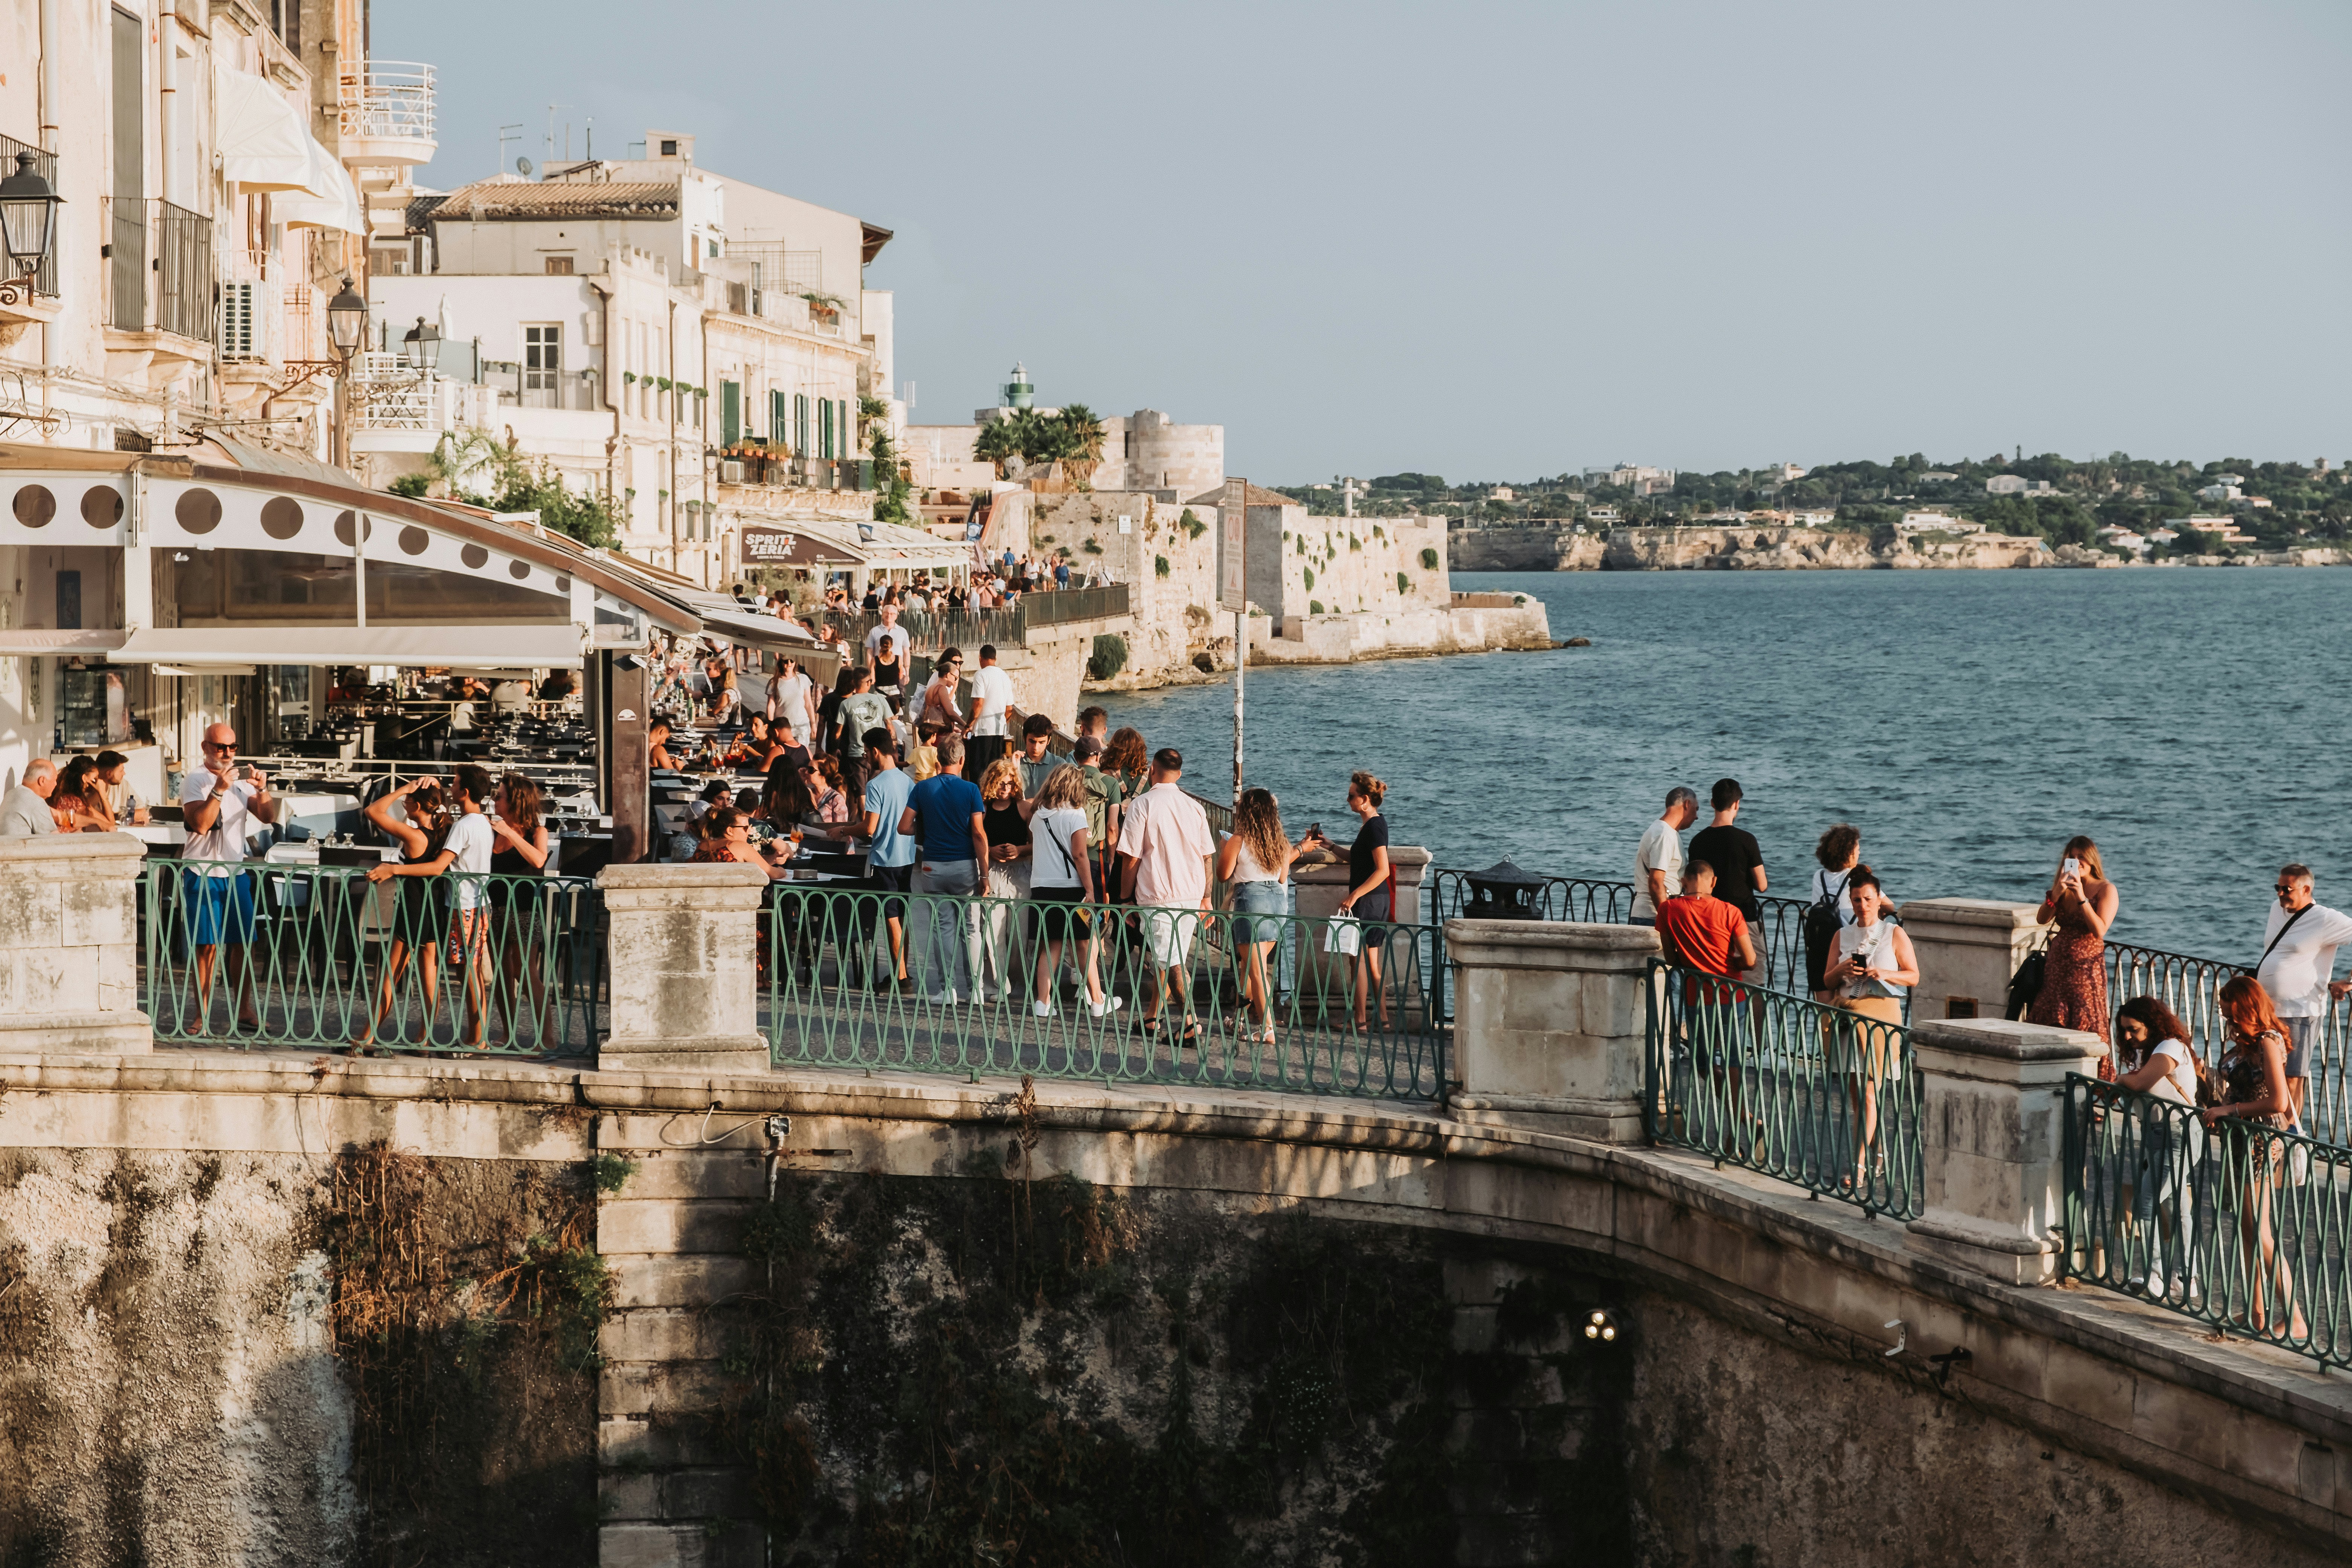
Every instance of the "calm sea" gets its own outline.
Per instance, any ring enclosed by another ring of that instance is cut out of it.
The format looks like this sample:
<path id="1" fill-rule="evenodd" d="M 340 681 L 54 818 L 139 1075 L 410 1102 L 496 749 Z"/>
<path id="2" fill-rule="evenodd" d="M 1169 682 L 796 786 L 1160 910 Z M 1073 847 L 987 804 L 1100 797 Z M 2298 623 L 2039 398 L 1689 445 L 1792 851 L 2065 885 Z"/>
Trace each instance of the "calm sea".
<path id="1" fill-rule="evenodd" d="M 2274 868 L 2290 858 L 2314 865 L 2323 902 L 2352 903 L 2352 854 L 2345 815 L 2352 766 L 2352 569 L 2125 571 L 1460 574 L 1458 589 L 1529 592 L 1547 604 L 1555 637 L 1591 637 L 1591 648 L 1251 671 L 1248 682 L 1248 778 L 1276 790 L 1294 836 L 1313 819 L 1346 840 L 1345 780 L 1359 766 L 1382 776 L 1394 841 L 1428 846 L 1441 866 L 1483 868 L 1507 855 L 1531 871 L 1629 879 L 1634 845 L 1671 785 L 1738 778 L 1775 891 L 1801 892 L 1823 827 L 1850 820 L 1894 897 L 2038 898 L 2067 836 L 2090 833 L 2122 893 L 2116 940 L 2245 962 L 2257 956 Z M 1222 798 L 1232 777 L 1229 683 L 1108 700 L 1113 721 L 1183 750 L 1193 786 Z"/>

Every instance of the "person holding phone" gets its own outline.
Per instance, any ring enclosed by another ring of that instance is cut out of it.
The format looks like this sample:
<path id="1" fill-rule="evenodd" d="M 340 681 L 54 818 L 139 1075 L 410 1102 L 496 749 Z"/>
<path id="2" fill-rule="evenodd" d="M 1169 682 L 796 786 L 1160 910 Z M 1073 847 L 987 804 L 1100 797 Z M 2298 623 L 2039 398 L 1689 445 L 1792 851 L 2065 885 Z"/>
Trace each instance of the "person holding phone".
<path id="1" fill-rule="evenodd" d="M 205 729 L 201 742 L 202 763 L 186 773 L 180 795 L 186 837 L 180 853 L 195 963 L 196 1011 L 188 1026 L 191 1033 L 202 1033 L 208 1019 L 215 963 L 222 945 L 229 948 L 229 985 L 241 1027 L 258 1027 L 257 999 L 246 984 L 246 949 L 253 934 L 255 887 L 252 873 L 231 868 L 246 859 L 254 825 L 275 826 L 279 806 L 263 771 L 236 763 L 237 736 L 230 724 L 217 722 Z"/>
<path id="2" fill-rule="evenodd" d="M 2117 888 L 2105 878 L 2098 848 L 2089 837 L 2078 836 L 2067 840 L 2057 872 L 2037 914 L 2040 922 L 2055 924 L 2048 944 L 2043 984 L 2028 1010 L 2026 1022 L 2092 1033 L 2111 1046 L 2104 939 L 2120 906 Z M 2113 1079 L 2113 1051 L 2100 1061 L 2099 1078 Z"/>

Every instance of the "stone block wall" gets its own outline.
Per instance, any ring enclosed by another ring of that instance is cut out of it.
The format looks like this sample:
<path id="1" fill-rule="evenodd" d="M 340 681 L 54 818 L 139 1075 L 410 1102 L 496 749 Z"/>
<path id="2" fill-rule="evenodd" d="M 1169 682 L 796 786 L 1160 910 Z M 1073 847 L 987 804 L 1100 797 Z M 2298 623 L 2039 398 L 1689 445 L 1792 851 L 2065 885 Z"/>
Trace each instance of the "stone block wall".
<path id="1" fill-rule="evenodd" d="M 0 839 L 0 1051 L 145 1051 L 152 1039 L 149 1021 L 139 1006 L 137 886 L 143 864 L 144 845 L 128 834 L 76 834 Z"/>

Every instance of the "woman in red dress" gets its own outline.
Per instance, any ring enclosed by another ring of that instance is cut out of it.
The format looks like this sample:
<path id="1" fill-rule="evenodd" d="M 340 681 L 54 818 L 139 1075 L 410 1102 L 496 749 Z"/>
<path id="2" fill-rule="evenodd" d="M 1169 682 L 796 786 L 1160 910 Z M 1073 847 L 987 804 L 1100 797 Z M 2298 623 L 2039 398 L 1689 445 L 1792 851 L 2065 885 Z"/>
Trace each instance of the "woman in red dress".
<path id="1" fill-rule="evenodd" d="M 2065 844 L 2060 867 L 2040 908 L 2038 920 L 2056 924 L 2048 944 L 2044 982 L 2027 1012 L 2027 1022 L 2091 1033 L 2111 1045 L 2104 940 L 2120 904 L 2116 886 L 2105 879 L 2099 852 L 2092 839 L 2078 835 Z M 2100 1063 L 2099 1075 L 2104 1080 L 2114 1077 L 2112 1051 Z"/>

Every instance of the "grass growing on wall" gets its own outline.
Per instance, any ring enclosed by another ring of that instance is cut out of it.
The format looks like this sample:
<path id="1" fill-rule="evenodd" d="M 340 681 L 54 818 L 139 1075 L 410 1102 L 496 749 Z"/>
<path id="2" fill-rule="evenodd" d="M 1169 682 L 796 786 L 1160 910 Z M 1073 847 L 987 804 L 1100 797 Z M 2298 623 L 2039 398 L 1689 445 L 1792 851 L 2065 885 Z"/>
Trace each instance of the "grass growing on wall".
<path id="1" fill-rule="evenodd" d="M 1207 531 L 1207 525 L 1196 517 L 1191 509 L 1186 508 L 1181 514 L 1178 521 L 1191 539 L 1196 541 Z"/>
<path id="2" fill-rule="evenodd" d="M 1396 579 L 1399 595 L 1406 595 L 1412 592 L 1412 584 L 1408 574 L 1402 571 L 1397 574 Z"/>
<path id="3" fill-rule="evenodd" d="M 1433 548 L 1423 548 L 1420 552 L 1420 562 L 1424 569 L 1433 571 L 1439 567 L 1439 560 L 1437 552 Z"/>
<path id="4" fill-rule="evenodd" d="M 1154 555 L 1154 572 L 1156 576 L 1163 578 L 1170 576 L 1171 573 L 1171 567 L 1168 558 L 1163 555 Z"/>
<path id="5" fill-rule="evenodd" d="M 1095 636 L 1087 666 L 1087 674 L 1090 679 L 1103 680 L 1113 679 L 1126 668 L 1129 653 L 1127 642 L 1118 633 L 1105 633 Z"/>
<path id="6" fill-rule="evenodd" d="M 1314 571 L 1310 566 L 1302 569 L 1305 588 L 1310 590 L 1314 587 L 1316 579 Z"/>
<path id="7" fill-rule="evenodd" d="M 1319 600 L 1310 600 L 1309 614 L 1318 616 L 1326 613 L 1325 606 Z"/>

